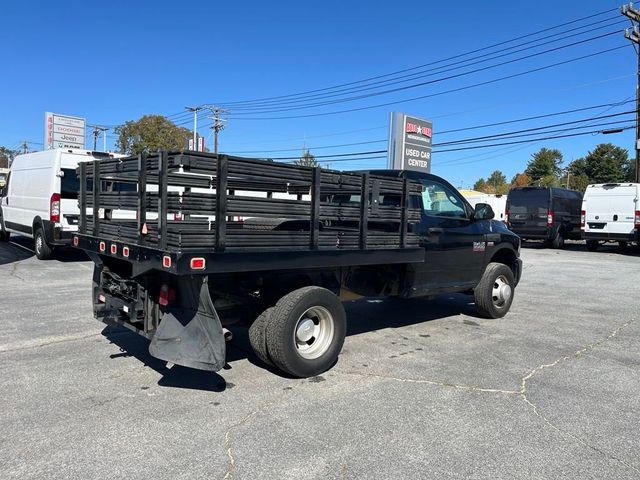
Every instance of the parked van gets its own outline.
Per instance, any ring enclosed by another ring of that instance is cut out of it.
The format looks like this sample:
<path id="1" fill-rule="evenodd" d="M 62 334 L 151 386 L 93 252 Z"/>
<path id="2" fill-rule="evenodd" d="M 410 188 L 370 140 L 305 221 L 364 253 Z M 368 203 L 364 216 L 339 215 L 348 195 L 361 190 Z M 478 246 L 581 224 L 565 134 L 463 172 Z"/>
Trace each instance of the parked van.
<path id="1" fill-rule="evenodd" d="M 482 203 L 490 204 L 495 215 L 494 219 L 496 220 L 505 221 L 504 217 L 506 209 L 506 205 L 507 195 L 497 194 L 490 194 L 472 190 L 463 190 L 459 190 L 459 191 L 475 209 L 475 204 Z"/>
<path id="2" fill-rule="evenodd" d="M 640 183 L 609 183 L 587 185 L 582 205 L 582 223 L 583 237 L 586 241 L 587 249 L 591 251 L 596 251 L 601 243 L 610 241 L 617 242 L 623 247 L 632 242 L 640 245 Z"/>
<path id="3" fill-rule="evenodd" d="M 7 240 L 12 232 L 28 236 L 34 238 L 34 250 L 39 259 L 51 258 L 54 247 L 69 244 L 73 232 L 77 231 L 79 211 L 77 203 L 79 188 L 78 177 L 76 171 L 79 162 L 118 156 L 113 154 L 83 150 L 52 149 L 44 151 L 25 154 L 16 156 L 0 199 L 0 240 Z"/>
<path id="4" fill-rule="evenodd" d="M 507 199 L 505 219 L 510 229 L 524 239 L 532 239 L 543 240 L 553 248 L 562 248 L 566 239 L 573 239 L 577 240 L 581 239 L 580 218 L 582 202 L 582 193 L 572 190 L 550 187 L 518 187 L 510 190 Z"/>

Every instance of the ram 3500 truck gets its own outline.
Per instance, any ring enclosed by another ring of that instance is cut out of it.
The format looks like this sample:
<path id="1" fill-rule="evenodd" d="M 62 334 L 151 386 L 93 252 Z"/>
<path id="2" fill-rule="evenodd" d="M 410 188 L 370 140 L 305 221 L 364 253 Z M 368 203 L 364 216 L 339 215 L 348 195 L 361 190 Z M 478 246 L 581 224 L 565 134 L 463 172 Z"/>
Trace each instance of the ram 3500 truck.
<path id="1" fill-rule="evenodd" d="M 492 318 L 503 317 L 510 308 L 522 268 L 519 238 L 494 218 L 490 205 L 478 204 L 474 210 L 452 185 L 437 176 L 407 171 L 380 170 L 364 172 L 344 172 L 276 163 L 269 161 L 187 151 L 166 152 L 82 163 L 79 168 L 79 229 L 72 244 L 86 251 L 94 263 L 93 302 L 95 317 L 109 324 L 118 323 L 150 339 L 150 355 L 177 364 L 216 372 L 225 365 L 225 327 L 240 320 L 248 321 L 250 342 L 259 359 L 297 377 L 315 376 L 335 364 L 345 339 L 346 317 L 341 300 L 365 296 L 419 297 L 452 292 L 472 292 L 479 314 Z M 127 184 L 129 188 L 104 189 L 104 185 Z M 129 215 L 115 214 L 120 210 L 130 210 Z"/>

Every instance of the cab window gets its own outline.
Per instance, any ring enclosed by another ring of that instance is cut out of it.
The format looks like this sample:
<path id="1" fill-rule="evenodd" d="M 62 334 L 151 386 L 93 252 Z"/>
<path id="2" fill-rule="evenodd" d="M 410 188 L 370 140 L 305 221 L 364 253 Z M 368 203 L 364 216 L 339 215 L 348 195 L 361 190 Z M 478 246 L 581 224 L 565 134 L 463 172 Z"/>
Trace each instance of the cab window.
<path id="1" fill-rule="evenodd" d="M 452 191 L 449 187 L 432 180 L 422 180 L 422 196 L 423 210 L 426 215 L 430 216 L 452 218 L 467 218 L 467 211 L 463 200 Z"/>

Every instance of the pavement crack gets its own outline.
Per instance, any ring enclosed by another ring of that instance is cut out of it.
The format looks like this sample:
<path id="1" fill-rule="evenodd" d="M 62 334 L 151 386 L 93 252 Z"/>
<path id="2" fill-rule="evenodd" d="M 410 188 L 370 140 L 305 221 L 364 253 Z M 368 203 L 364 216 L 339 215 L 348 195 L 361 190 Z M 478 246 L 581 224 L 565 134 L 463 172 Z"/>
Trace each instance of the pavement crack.
<path id="1" fill-rule="evenodd" d="M 281 402 L 286 397 L 296 388 L 294 386 L 270 402 L 245 415 L 237 422 L 233 424 L 225 431 L 224 438 L 224 447 L 228 460 L 226 469 L 223 478 L 225 480 L 230 479 L 235 471 L 236 465 L 236 458 L 233 452 L 232 437 L 232 431 L 246 424 L 250 420 L 274 405 Z"/>
<path id="2" fill-rule="evenodd" d="M 17 261 L 13 263 L 10 271 L 9 272 L 9 276 L 16 278 L 23 282 L 27 281 L 26 280 L 17 274 L 17 269 L 19 264 Z"/>
<path id="3" fill-rule="evenodd" d="M 640 473 L 640 469 L 628 463 L 612 454 L 589 443 L 579 436 L 556 425 L 540 411 L 537 405 L 528 398 L 527 382 L 538 373 L 545 369 L 549 369 L 554 367 L 561 363 L 580 356 L 585 355 L 596 347 L 616 337 L 620 332 L 631 324 L 635 320 L 631 319 L 610 332 L 607 336 L 578 349 L 572 353 L 559 358 L 550 363 L 537 366 L 521 379 L 521 384 L 518 393 L 523 400 L 531 409 L 534 414 L 552 428 L 562 435 L 569 437 L 584 446 L 608 458 L 616 461 L 635 472 Z"/>
<path id="4" fill-rule="evenodd" d="M 390 380 L 407 383 L 424 384 L 447 388 L 465 390 L 486 393 L 494 393 L 512 395 L 520 395 L 520 391 L 516 390 L 508 390 L 491 388 L 471 385 L 467 385 L 423 379 L 416 379 L 390 376 L 378 374 L 353 371 L 338 370 L 337 373 L 348 375 L 377 378 Z"/>

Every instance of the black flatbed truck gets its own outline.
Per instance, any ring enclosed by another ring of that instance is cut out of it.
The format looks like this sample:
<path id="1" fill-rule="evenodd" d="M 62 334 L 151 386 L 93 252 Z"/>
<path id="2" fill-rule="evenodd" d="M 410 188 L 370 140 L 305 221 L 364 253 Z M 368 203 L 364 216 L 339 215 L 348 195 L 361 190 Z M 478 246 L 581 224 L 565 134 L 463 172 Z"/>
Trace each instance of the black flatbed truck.
<path id="1" fill-rule="evenodd" d="M 150 339 L 150 354 L 172 363 L 215 372 L 225 366 L 225 327 L 240 320 L 249 323 L 249 337 L 255 353 L 263 361 L 297 377 L 315 376 L 335 364 L 346 336 L 346 316 L 341 300 L 367 296 L 417 297 L 452 292 L 473 292 L 479 314 L 497 319 L 508 313 L 522 269 L 519 238 L 493 217 L 491 207 L 480 203 L 474 210 L 452 185 L 437 176 L 406 171 L 381 170 L 364 172 L 344 172 L 276 163 L 269 161 L 187 151 L 164 151 L 153 154 L 80 163 L 79 226 L 72 245 L 85 250 L 94 263 L 93 294 L 94 315 L 105 323 L 122 325 Z"/>

